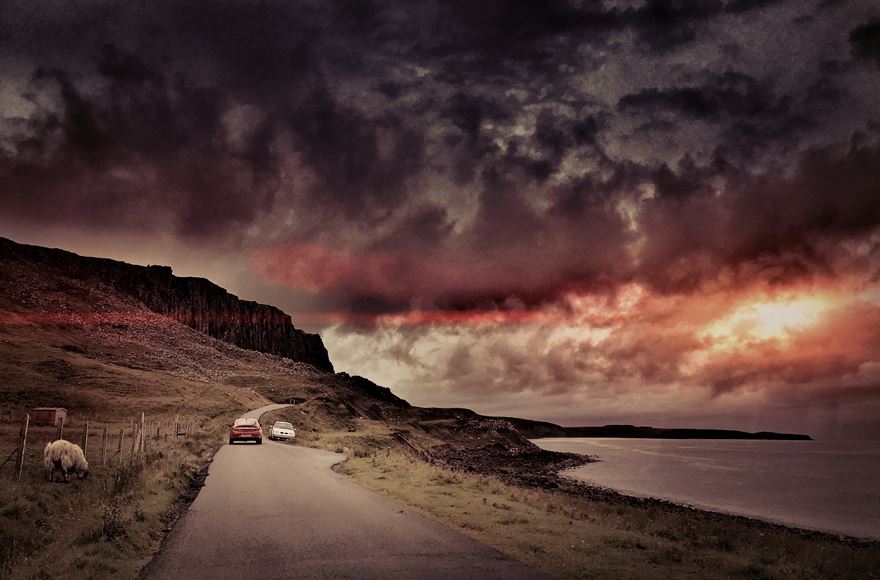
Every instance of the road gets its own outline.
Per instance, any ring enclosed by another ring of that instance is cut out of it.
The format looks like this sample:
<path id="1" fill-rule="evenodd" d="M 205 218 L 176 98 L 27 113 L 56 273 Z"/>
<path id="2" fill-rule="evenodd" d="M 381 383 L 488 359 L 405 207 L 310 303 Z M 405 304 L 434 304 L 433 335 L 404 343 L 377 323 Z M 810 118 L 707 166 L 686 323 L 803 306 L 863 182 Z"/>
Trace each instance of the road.
<path id="1" fill-rule="evenodd" d="M 263 445 L 247 444 L 225 445 L 216 453 L 204 486 L 186 514 L 176 524 L 159 555 L 145 569 L 143 578 L 196 580 L 200 579 L 297 578 L 459 578 L 542 578 L 539 573 L 489 547 L 415 513 L 404 506 L 361 487 L 330 469 L 345 456 L 325 451 L 278 443 L 264 439 Z M 269 405 L 246 414 L 252 417 L 286 405 Z"/>

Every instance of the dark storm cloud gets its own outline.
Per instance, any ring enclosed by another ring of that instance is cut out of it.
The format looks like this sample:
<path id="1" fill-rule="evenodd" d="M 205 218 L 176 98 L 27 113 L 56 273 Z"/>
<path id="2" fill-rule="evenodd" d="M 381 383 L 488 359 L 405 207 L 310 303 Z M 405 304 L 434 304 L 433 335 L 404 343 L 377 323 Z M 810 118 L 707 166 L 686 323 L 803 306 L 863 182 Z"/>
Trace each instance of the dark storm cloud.
<path id="1" fill-rule="evenodd" d="M 182 232 L 199 234 L 237 222 L 247 222 L 271 202 L 271 195 L 257 186 L 264 175 L 255 170 L 267 155 L 259 139 L 242 145 L 240 156 L 224 148 L 221 118 L 226 98 L 221 93 L 193 87 L 182 80 L 167 81 L 133 55 L 125 54 L 112 46 L 104 46 L 98 64 L 104 86 L 99 96 L 81 91 L 68 74 L 61 70 L 38 70 L 33 77 L 33 90 L 58 93 L 59 109 L 38 108 L 29 121 L 29 132 L 14 141 L 15 157 L 2 159 L 0 179 L 6 192 L 3 203 L 7 211 L 20 213 L 39 221 L 129 227 L 149 227 L 173 214 Z M 246 156 L 262 160 L 255 165 L 242 161 Z M 247 198 L 239 193 L 249 191 Z"/>
<path id="2" fill-rule="evenodd" d="M 880 208 L 876 202 L 880 194 L 876 171 L 880 160 L 880 144 L 875 142 L 868 145 L 853 144 L 844 154 L 821 148 L 806 152 L 791 176 L 776 171 L 755 175 L 728 173 L 729 183 L 721 200 L 707 191 L 683 199 L 679 196 L 660 195 L 646 208 L 643 233 L 650 242 L 643 257 L 641 273 L 659 287 L 681 289 L 702 283 L 728 267 L 742 276 L 741 282 L 757 277 L 779 282 L 808 277 L 813 273 L 833 271 L 834 266 L 823 250 L 824 245 L 862 236 L 876 230 L 880 221 Z M 673 191 L 692 190 L 704 177 L 702 169 L 694 167 L 681 167 L 671 177 L 685 185 L 673 187 Z"/>
<path id="3" fill-rule="evenodd" d="M 780 0 L 730 0 L 726 2 L 715 0 L 649 0 L 638 8 L 621 11 L 618 15 L 619 23 L 632 29 L 637 33 L 642 43 L 654 52 L 663 53 L 695 41 L 706 24 L 724 14 L 738 15 L 761 10 L 772 5 L 781 4 Z"/>
<path id="4" fill-rule="evenodd" d="M 694 288 L 726 267 L 759 274 L 771 267 L 802 275 L 830 266 L 821 243 L 871 231 L 879 221 L 871 205 L 877 132 L 855 98 L 842 53 L 828 53 L 826 63 L 803 62 L 797 79 L 779 80 L 789 63 L 768 71 L 772 55 L 748 62 L 750 43 L 761 41 L 764 28 L 810 15 L 809 35 L 823 14 L 792 3 L 762 0 L 575 3 L 506 0 L 489 2 L 159 3 L 134 7 L 100 3 L 76 5 L 89 10 L 34 9 L 23 4 L 0 13 L 10 29 L 1 53 L 20 73 L 6 84 L 0 171 L 3 213 L 38 226 L 61 223 L 89 230 L 134 229 L 261 249 L 314 247 L 265 259 L 285 271 L 278 279 L 295 286 L 300 265 L 316 276 L 307 287 L 326 293 L 334 307 L 372 312 L 404 310 L 417 303 L 457 309 L 504 305 L 512 296 L 530 308 L 556 300 L 571 288 L 598 288 L 642 279 L 662 288 Z M 856 57 L 872 60 L 873 22 L 863 15 L 836 35 Z M 329 284 L 319 273 L 327 255 L 340 267 Z M 712 52 L 719 61 L 704 71 L 700 55 Z M 731 37 L 715 44 L 713 36 L 729 28 Z M 862 143 L 848 144 L 856 131 L 864 133 Z"/>
<path id="5" fill-rule="evenodd" d="M 672 121 L 705 123 L 722 131 L 715 152 L 720 158 L 745 164 L 756 160 L 765 155 L 769 147 L 795 148 L 803 136 L 815 124 L 814 117 L 820 117 L 815 108 L 833 108 L 842 96 L 832 72 L 820 78 L 800 95 L 776 95 L 769 81 L 759 81 L 751 76 L 736 72 L 729 71 L 723 74 L 712 75 L 705 82 L 689 86 L 662 88 L 651 87 L 622 97 L 618 102 L 618 111 L 631 115 L 645 115 L 653 122 Z"/>
<path id="6" fill-rule="evenodd" d="M 569 2 L 556 0 L 549 2 L 531 2 L 527 0 L 502 0 L 476 3 L 456 1 L 440 2 L 428 13 L 436 30 L 431 38 L 421 38 L 413 48 L 427 50 L 436 55 L 466 54 L 475 58 L 472 62 L 480 72 L 492 74 L 511 60 L 527 67 L 533 72 L 535 67 L 547 66 L 561 59 L 581 42 L 602 47 L 616 34 L 632 31 L 644 47 L 653 52 L 665 52 L 694 41 L 703 27 L 714 19 L 727 14 L 738 15 L 756 11 L 781 2 L 776 0 L 650 0 L 635 6 L 624 3 Z M 464 62 L 456 62 L 448 71 L 458 77 L 470 69 Z"/>
<path id="7" fill-rule="evenodd" d="M 297 148 L 301 151 L 310 168 L 321 178 L 320 189 L 314 202 L 329 205 L 336 201 L 337 208 L 354 218 L 369 218 L 376 209 L 387 210 L 402 203 L 407 179 L 419 171 L 423 161 L 423 138 L 420 132 L 406 127 L 392 117 L 378 120 L 366 118 L 355 109 L 336 103 L 326 89 L 317 92 L 299 108 L 291 113 L 287 120 L 297 139 Z M 380 150 L 380 132 L 390 133 L 390 142 L 385 153 Z"/>
<path id="8" fill-rule="evenodd" d="M 851 31 L 849 38 L 852 48 L 852 55 L 857 59 L 873 60 L 880 66 L 880 17 L 861 25 Z"/>
<path id="9" fill-rule="evenodd" d="M 137 223 L 148 229 L 171 220 L 182 234 L 201 236 L 246 226 L 271 206 L 280 183 L 274 148 L 282 136 L 291 135 L 316 183 L 307 202 L 366 218 L 376 211 L 384 212 L 399 202 L 404 180 L 421 166 L 421 136 L 392 116 L 370 116 L 332 94 L 315 54 L 308 19 L 281 5 L 249 6 L 221 2 L 206 12 L 196 4 L 178 10 L 162 4 L 139 15 L 152 24 L 143 33 L 140 56 L 109 44 L 84 48 L 70 55 L 58 54 L 49 60 L 71 61 L 45 71 L 38 68 L 34 76 L 37 86 L 26 90 L 60 94 L 55 106 L 43 105 L 31 116 L 30 132 L 11 138 L 15 156 L 5 159 L 4 184 L 12 194 L 6 201 L 10 209 L 47 220 Z M 239 126 L 230 130 L 228 114 L 239 106 L 254 106 L 255 116 L 237 121 Z M 339 8 L 341 24 L 363 17 L 362 11 Z M 389 134 L 387 150 L 380 151 L 379 133 Z M 230 132 L 237 132 L 247 142 L 230 142 Z"/>
<path id="10" fill-rule="evenodd" d="M 725 7 L 726 12 L 736 14 L 750 11 L 751 10 L 763 8 L 771 6 L 775 4 L 781 4 L 781 0 L 731 0 Z"/>
<path id="11" fill-rule="evenodd" d="M 788 106 L 786 102 L 775 97 L 768 88 L 749 76 L 740 73 L 728 72 L 713 78 L 704 85 L 688 87 L 678 87 L 667 89 L 650 88 L 622 97 L 618 103 L 618 108 L 623 111 L 644 111 L 655 113 L 666 111 L 676 112 L 694 119 L 715 121 L 723 117 L 767 118 L 786 114 Z"/>

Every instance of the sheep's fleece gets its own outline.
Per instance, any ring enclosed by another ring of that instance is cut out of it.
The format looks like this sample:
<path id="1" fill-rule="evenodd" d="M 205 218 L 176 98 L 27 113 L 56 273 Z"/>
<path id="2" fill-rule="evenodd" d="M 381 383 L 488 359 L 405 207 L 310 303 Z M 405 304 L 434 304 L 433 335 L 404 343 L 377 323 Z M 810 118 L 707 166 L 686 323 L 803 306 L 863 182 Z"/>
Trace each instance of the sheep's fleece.
<path id="1" fill-rule="evenodd" d="M 53 480 L 56 471 L 60 471 L 63 482 L 69 481 L 71 472 L 81 479 L 89 478 L 89 467 L 82 449 L 77 445 L 65 440 L 57 440 L 46 445 L 44 452 L 44 466 L 47 471 L 49 481 Z"/>

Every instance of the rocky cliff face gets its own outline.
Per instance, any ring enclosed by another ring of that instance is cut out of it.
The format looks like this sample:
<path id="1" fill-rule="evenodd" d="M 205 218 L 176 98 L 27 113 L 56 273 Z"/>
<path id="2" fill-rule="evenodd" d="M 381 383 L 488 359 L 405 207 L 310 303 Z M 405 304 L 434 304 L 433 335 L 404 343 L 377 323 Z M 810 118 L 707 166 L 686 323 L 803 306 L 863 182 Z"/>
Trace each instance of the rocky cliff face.
<path id="1" fill-rule="evenodd" d="M 332 373 L 333 368 L 320 336 L 304 332 L 294 327 L 289 315 L 274 307 L 240 299 L 208 280 L 199 278 L 182 278 L 173 275 L 170 266 L 139 266 L 107 259 L 83 257 L 66 251 L 19 244 L 0 237 L 0 251 L 6 257 L 29 261 L 54 270 L 60 275 L 111 286 L 116 290 L 137 298 L 150 310 L 169 317 L 208 335 L 243 348 L 281 356 L 309 364 Z"/>

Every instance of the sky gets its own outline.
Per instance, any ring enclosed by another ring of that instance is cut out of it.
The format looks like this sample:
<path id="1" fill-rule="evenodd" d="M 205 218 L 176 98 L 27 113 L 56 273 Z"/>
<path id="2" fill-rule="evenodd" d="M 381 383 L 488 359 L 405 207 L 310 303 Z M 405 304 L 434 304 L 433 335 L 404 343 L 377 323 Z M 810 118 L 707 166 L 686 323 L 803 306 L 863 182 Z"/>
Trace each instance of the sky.
<path id="1" fill-rule="evenodd" d="M 243 298 L 277 305 L 292 315 L 296 326 L 321 333 L 337 370 L 365 375 L 418 405 L 468 407 L 484 413 L 530 417 L 569 425 L 619 423 L 807 432 L 821 438 L 880 438 L 880 6 L 873 0 L 338 1 L 44 2 L 5 0 L 0 9 L 0 236 L 138 263 L 171 265 L 178 275 L 207 277 Z"/>

